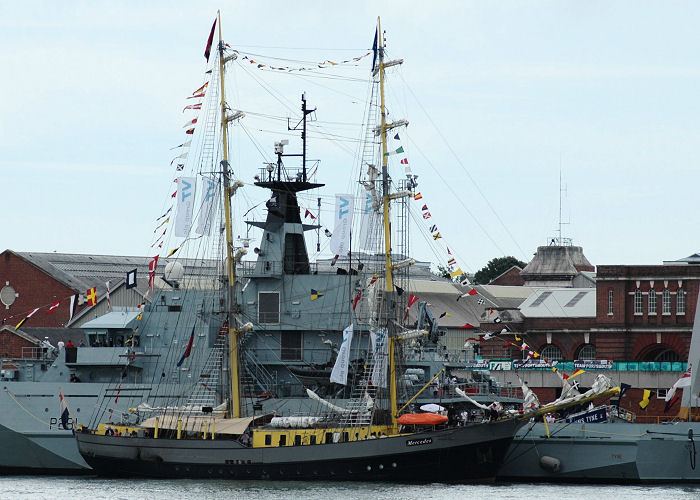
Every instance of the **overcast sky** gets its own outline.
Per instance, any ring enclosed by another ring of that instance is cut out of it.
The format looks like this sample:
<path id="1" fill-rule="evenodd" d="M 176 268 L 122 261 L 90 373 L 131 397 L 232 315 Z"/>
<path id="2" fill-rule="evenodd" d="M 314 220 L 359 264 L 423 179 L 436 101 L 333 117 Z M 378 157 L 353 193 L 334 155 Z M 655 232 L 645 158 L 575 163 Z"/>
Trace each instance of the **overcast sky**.
<path id="1" fill-rule="evenodd" d="M 562 200 L 565 237 L 571 237 L 593 264 L 656 264 L 698 252 L 700 117 L 700 5 L 696 2 L 595 1 L 443 2 L 232 2 L 3 2 L 0 23 L 0 152 L 2 222 L 0 247 L 16 250 L 149 256 L 155 223 L 173 189 L 172 148 L 186 140 L 181 127 L 190 115 L 182 112 L 186 97 L 201 84 L 206 66 L 201 52 L 218 7 L 222 9 L 224 38 L 232 46 L 273 64 L 276 56 L 303 61 L 341 60 L 365 54 L 371 46 L 377 16 L 381 14 L 391 57 L 406 59 L 402 69 L 389 72 L 393 117 L 411 121 L 401 140 L 435 222 L 465 270 L 477 271 L 491 258 L 509 254 L 526 261 L 555 234 L 559 217 L 559 171 L 566 189 Z M 299 97 L 303 90 L 327 131 L 349 139 L 337 146 L 320 136 L 310 142 L 310 155 L 322 159 L 318 180 L 328 183 L 323 206 L 330 213 L 333 193 L 348 190 L 347 166 L 357 161 L 354 124 L 362 123 L 369 58 L 352 67 L 332 71 L 355 80 L 290 76 L 273 79 L 279 116 L 298 116 Z M 244 96 L 254 74 L 248 68 L 232 78 L 231 102 L 250 113 L 273 113 L 262 92 Z M 252 116 L 247 131 L 259 133 L 258 145 L 270 156 L 273 141 L 288 136 L 284 119 L 259 125 Z M 417 258 L 436 261 L 444 257 L 420 240 L 414 247 Z M 240 176 L 249 183 L 263 159 L 256 157 Z M 262 156 L 250 143 L 236 146 Z M 240 200 L 240 210 L 258 195 Z"/>

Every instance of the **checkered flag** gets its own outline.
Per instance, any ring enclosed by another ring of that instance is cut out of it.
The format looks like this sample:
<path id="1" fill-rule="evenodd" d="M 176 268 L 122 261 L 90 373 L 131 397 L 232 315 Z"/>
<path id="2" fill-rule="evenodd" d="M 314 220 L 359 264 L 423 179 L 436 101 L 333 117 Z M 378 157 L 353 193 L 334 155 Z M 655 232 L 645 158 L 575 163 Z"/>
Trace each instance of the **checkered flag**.
<path id="1" fill-rule="evenodd" d="M 481 305 L 485 304 L 485 300 L 483 298 L 479 298 L 477 302 L 480 306 Z"/>

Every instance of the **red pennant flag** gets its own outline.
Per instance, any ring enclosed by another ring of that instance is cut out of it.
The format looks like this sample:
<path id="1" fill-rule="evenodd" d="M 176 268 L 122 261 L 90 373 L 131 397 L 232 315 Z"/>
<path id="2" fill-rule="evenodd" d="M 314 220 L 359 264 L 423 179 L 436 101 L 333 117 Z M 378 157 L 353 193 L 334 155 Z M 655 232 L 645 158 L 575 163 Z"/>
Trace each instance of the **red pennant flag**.
<path id="1" fill-rule="evenodd" d="M 316 217 L 307 209 L 306 209 L 304 218 L 306 219 L 306 218 L 310 216 L 312 220 L 316 219 Z"/>
<path id="2" fill-rule="evenodd" d="M 402 158 L 404 159 L 401 159 L 400 163 L 402 164 L 406 164 L 407 166 L 408 162 L 408 159 L 406 158 Z"/>
<path id="3" fill-rule="evenodd" d="M 412 294 L 410 294 L 407 306 L 409 308 L 419 300 L 420 299 L 416 296 Z"/>
<path id="4" fill-rule="evenodd" d="M 445 247 L 447 248 L 447 252 L 449 255 L 453 255 L 452 254 L 450 250 L 449 247 Z"/>
<path id="5" fill-rule="evenodd" d="M 176 197 L 176 193 L 178 192 L 174 192 L 171 196 L 171 198 L 175 198 Z"/>
<path id="6" fill-rule="evenodd" d="M 424 211 L 427 211 L 428 209 L 427 205 L 423 205 L 422 209 L 420 210 Z"/>
<path id="7" fill-rule="evenodd" d="M 463 326 L 457 327 L 460 329 L 473 329 L 476 327 L 469 323 L 465 323 Z"/>
<path id="8" fill-rule="evenodd" d="M 474 296 L 472 295 L 476 295 L 479 293 L 475 290 L 477 289 L 471 288 L 473 289 L 469 291 L 468 294 L 469 295 Z"/>
<path id="9" fill-rule="evenodd" d="M 209 82 L 206 82 L 206 83 L 192 93 L 193 98 L 194 97 L 203 97 Z"/>
<path id="10" fill-rule="evenodd" d="M 51 313 L 59 307 L 60 303 L 60 301 L 57 301 L 50 306 L 46 313 L 46 314 L 50 314 Z"/>
<path id="11" fill-rule="evenodd" d="M 208 62 L 210 56 L 212 43 L 213 43 L 215 28 L 217 20 L 215 19 L 210 32 L 205 49 L 204 56 Z"/>
<path id="12" fill-rule="evenodd" d="M 196 103 L 198 104 L 189 105 L 183 108 L 183 114 L 185 110 L 200 110 L 202 106 L 202 103 Z"/>
<path id="13" fill-rule="evenodd" d="M 360 290 L 356 295 L 353 302 L 353 310 L 355 310 L 357 306 L 357 305 L 361 299 L 362 295 L 362 290 Z"/>

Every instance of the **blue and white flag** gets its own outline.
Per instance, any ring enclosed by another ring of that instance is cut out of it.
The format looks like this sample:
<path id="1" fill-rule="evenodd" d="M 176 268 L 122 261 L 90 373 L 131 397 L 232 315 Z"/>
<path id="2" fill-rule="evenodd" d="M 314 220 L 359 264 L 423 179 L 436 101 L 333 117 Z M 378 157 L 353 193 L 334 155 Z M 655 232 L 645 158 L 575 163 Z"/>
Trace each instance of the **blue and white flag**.
<path id="1" fill-rule="evenodd" d="M 175 236 L 180 237 L 188 237 L 190 232 L 193 220 L 193 210 L 196 186 L 194 177 L 178 177 L 177 200 L 177 214 L 175 222 Z"/>
<path id="2" fill-rule="evenodd" d="M 343 332 L 343 339 L 333 368 L 330 377 L 330 381 L 339 384 L 346 385 L 349 368 L 349 363 L 350 349 L 353 336 L 353 324 L 350 324 Z"/>
<path id="3" fill-rule="evenodd" d="M 371 375 L 371 382 L 374 387 L 378 387 L 387 388 L 387 372 L 388 350 L 388 343 L 387 328 L 381 328 L 376 332 L 370 332 L 370 336 L 372 340 L 372 348 L 374 359 L 374 364 Z"/>
<path id="4" fill-rule="evenodd" d="M 352 195 L 346 194 L 336 194 L 335 224 L 333 232 L 331 237 L 330 246 L 331 253 L 340 256 L 345 256 L 349 253 L 350 247 L 350 241 L 353 211 L 354 209 L 354 199 Z"/>
<path id="5" fill-rule="evenodd" d="M 216 214 L 216 209 L 218 205 L 219 193 L 218 187 L 215 179 L 208 177 L 204 177 L 202 180 L 202 191 L 203 189 L 201 204 L 198 217 L 198 224 L 196 230 L 197 234 L 209 236 L 211 233 L 212 222 L 214 221 Z"/>

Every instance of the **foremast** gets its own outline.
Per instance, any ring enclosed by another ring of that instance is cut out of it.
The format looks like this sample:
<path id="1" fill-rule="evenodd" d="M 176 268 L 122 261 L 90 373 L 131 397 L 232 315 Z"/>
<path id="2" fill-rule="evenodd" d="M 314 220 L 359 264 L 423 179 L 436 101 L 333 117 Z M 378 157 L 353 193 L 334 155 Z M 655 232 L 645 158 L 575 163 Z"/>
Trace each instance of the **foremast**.
<path id="1" fill-rule="evenodd" d="M 227 279 L 227 299 L 230 373 L 230 387 L 229 410 L 231 418 L 239 418 L 241 414 L 238 339 L 240 331 L 240 323 L 236 314 L 235 273 L 235 264 L 233 248 L 232 215 L 230 199 L 238 185 L 231 186 L 228 157 L 228 134 L 227 125 L 229 120 L 225 96 L 224 71 L 227 60 L 224 56 L 224 50 L 225 46 L 223 42 L 220 11 L 217 11 L 219 41 L 218 45 L 219 57 L 220 97 L 222 138 L 222 156 L 221 167 L 222 171 L 224 212 L 225 220 Z"/>

